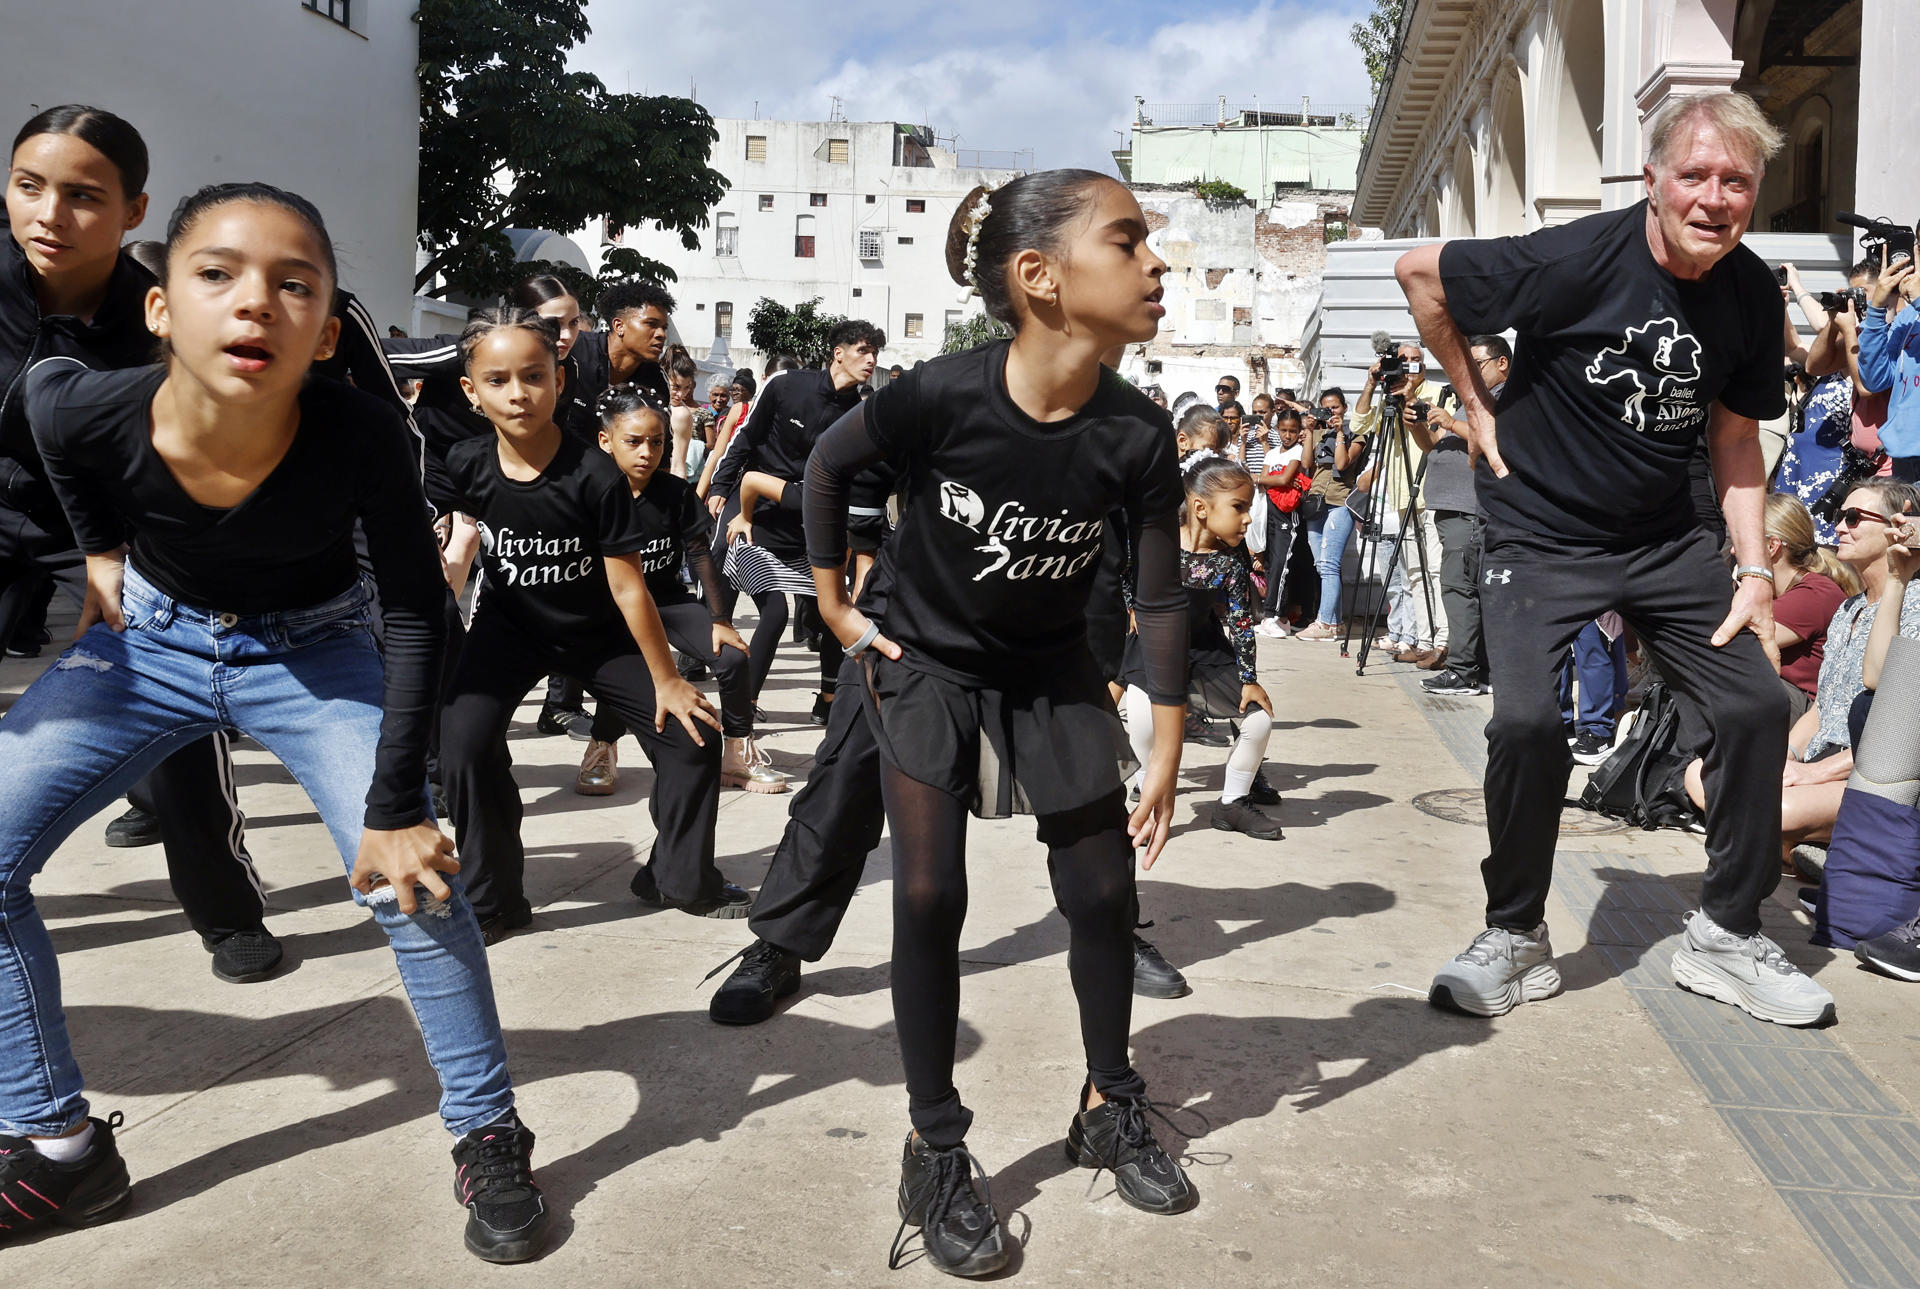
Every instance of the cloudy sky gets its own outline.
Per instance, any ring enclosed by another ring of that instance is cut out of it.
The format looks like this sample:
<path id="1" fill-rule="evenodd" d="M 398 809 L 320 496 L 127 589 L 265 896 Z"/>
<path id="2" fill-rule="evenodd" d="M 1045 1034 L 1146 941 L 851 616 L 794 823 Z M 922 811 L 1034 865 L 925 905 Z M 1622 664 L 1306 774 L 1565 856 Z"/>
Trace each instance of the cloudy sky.
<path id="1" fill-rule="evenodd" d="M 1347 32 L 1371 8 L 1367 0 L 1323 0 L 1319 3 L 1110 0 L 896 0 L 889 3 L 822 3 L 817 0 L 708 0 L 704 3 L 640 6 L 629 0 L 593 0 L 586 11 L 596 30 L 573 60 L 617 91 L 685 94 L 695 85 L 698 100 L 717 116 L 774 118 L 825 120 L 836 94 L 848 119 L 931 123 L 942 137 L 958 134 L 961 149 L 1034 150 L 1038 167 L 1081 165 L 1109 171 L 1137 94 L 1154 103 L 1258 102 L 1283 108 L 1310 94 L 1318 106 L 1365 104 L 1370 96 L 1364 65 Z"/>

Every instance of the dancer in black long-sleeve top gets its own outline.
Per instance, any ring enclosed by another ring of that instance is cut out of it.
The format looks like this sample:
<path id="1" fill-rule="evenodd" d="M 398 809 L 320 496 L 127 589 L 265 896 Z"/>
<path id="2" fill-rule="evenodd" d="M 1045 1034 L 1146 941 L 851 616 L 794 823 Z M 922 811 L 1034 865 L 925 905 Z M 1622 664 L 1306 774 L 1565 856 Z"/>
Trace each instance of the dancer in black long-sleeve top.
<path id="1" fill-rule="evenodd" d="M 921 1225 L 929 1261 L 950 1274 L 985 1275 L 1006 1263 L 1005 1238 L 964 1140 L 971 1120 L 951 1079 L 959 999 L 958 943 L 966 906 L 965 815 L 1035 814 L 1057 899 L 1071 926 L 1070 964 L 1089 1071 L 1066 1135 L 1073 1162 L 1112 1169 L 1121 1198 L 1146 1212 L 1177 1213 L 1195 1202 L 1185 1173 L 1153 1138 L 1145 1082 L 1129 1063 L 1135 843 L 1157 859 L 1170 821 L 1184 715 L 1187 608 L 1179 583 L 1177 514 L 1183 495 L 1166 414 L 1100 365 L 1110 347 L 1149 339 L 1157 331 L 1164 263 L 1148 249 L 1139 203 L 1119 183 L 1088 171 L 1053 171 L 969 196 L 950 231 L 948 263 L 1017 337 L 923 365 L 848 414 L 820 439 L 808 464 L 806 538 L 823 620 L 864 666 L 863 702 L 883 759 L 882 788 L 896 856 L 892 989 L 914 1128 L 904 1148 L 899 1206 L 904 1225 Z M 1153 695 L 1154 753 L 1137 808 L 1129 819 L 1119 769 L 1122 728 L 1087 646 L 1085 608 L 1107 518 L 1118 505 L 1141 517 L 1136 614 Z M 891 584 L 885 636 L 847 599 L 845 573 L 848 482 L 864 467 L 888 458 L 904 472 L 905 519 L 879 561 Z"/>
<path id="2" fill-rule="evenodd" d="M 489 941 L 529 922 L 532 913 L 524 894 L 520 796 L 512 776 L 506 736 L 514 710 L 533 682 L 544 674 L 578 675 L 641 741 L 657 774 L 650 807 L 659 832 L 651 860 L 635 877 L 633 890 L 643 901 L 711 916 L 746 916 L 748 893 L 723 881 L 713 862 L 721 749 L 719 739 L 702 735 L 699 725 L 720 726 L 705 698 L 676 672 L 658 611 L 647 592 L 640 557 L 647 542 L 626 478 L 608 454 L 562 431 L 553 419 L 559 379 L 553 324 L 529 311 L 511 308 L 483 314 L 463 332 L 467 388 L 496 427 L 494 440 L 470 439 L 447 454 L 447 478 L 462 521 L 479 525 L 485 581 L 441 719 L 443 768 L 469 897 Z"/>

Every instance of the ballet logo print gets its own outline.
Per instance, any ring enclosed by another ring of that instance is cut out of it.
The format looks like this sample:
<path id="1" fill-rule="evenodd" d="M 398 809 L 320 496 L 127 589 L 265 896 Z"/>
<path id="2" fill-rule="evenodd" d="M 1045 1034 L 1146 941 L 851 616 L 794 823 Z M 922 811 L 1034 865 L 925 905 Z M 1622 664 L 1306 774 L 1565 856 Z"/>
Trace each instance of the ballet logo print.
<path id="1" fill-rule="evenodd" d="M 950 480 L 941 482 L 939 488 L 939 502 L 941 515 L 976 531 L 985 517 L 985 507 L 980 497 L 965 485 Z"/>
<path id="2" fill-rule="evenodd" d="M 1620 343 L 1602 350 L 1585 370 L 1586 381 L 1620 399 L 1619 420 L 1641 433 L 1671 434 L 1698 431 L 1706 421 L 1707 409 L 1698 395 L 1702 343 L 1675 318 L 1663 317 L 1627 329 Z"/>
<path id="3" fill-rule="evenodd" d="M 496 530 L 481 521 L 478 525 L 482 546 L 490 569 L 496 571 L 504 584 L 511 587 L 566 584 L 587 576 L 595 566 L 595 556 L 585 551 L 583 539 L 577 536 L 554 538 L 542 535 L 522 536 L 507 526 Z"/>

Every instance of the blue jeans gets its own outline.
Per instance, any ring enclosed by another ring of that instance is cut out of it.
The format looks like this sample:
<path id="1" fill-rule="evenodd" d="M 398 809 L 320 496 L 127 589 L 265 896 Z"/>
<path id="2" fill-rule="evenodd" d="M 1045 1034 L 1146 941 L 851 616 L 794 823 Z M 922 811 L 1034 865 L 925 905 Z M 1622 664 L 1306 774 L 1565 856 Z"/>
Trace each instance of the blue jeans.
<path id="1" fill-rule="evenodd" d="M 1321 597 L 1316 619 L 1320 623 L 1337 627 L 1341 622 L 1342 566 L 1347 545 L 1356 523 L 1356 515 L 1344 505 L 1331 507 L 1308 522 L 1308 542 L 1315 566 L 1321 578 Z"/>
<path id="2" fill-rule="evenodd" d="M 55 1136 L 78 1124 L 89 1112 L 62 1013 L 54 949 L 28 885 L 61 842 L 180 747 L 225 726 L 240 729 L 277 757 L 307 790 L 349 868 L 358 854 L 383 709 L 383 668 L 369 628 L 371 596 L 364 583 L 328 602 L 298 610 L 248 616 L 210 612 L 166 597 L 128 565 L 123 593 L 124 633 L 96 624 L 42 674 L 0 721 L 0 1054 L 0 1130 L 13 1135 Z M 402 915 L 390 891 L 354 897 L 386 931 L 443 1091 L 439 1112 L 457 1136 L 510 1115 L 514 1098 L 481 935 L 457 880 L 449 902 L 422 899 L 415 915 Z M 432 816 L 422 783 L 423 816 Z"/>
<path id="3" fill-rule="evenodd" d="M 1609 642 L 1597 623 L 1589 622 L 1578 634 L 1569 654 L 1560 661 L 1559 686 L 1562 723 L 1570 735 L 1588 733 L 1611 741 L 1617 728 L 1614 712 L 1628 690 L 1625 639 L 1621 638 Z M 1577 706 L 1573 683 L 1576 674 L 1579 680 Z"/>

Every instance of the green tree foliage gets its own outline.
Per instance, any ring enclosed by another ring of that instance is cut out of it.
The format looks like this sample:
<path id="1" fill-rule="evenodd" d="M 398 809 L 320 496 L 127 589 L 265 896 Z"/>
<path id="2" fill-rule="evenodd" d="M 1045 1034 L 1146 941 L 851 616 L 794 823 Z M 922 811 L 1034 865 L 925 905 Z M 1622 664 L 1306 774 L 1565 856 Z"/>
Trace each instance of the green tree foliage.
<path id="1" fill-rule="evenodd" d="M 1404 8 L 1404 0 L 1373 0 L 1373 8 L 1365 21 L 1354 25 L 1349 32 L 1354 44 L 1361 50 L 1376 99 L 1382 85 L 1389 79 L 1397 52 L 1398 34 Z"/>
<path id="2" fill-rule="evenodd" d="M 1202 179 L 1194 181 L 1194 194 L 1204 200 L 1214 203 L 1235 203 L 1247 201 L 1247 195 L 1243 189 L 1227 180 L 1217 179 L 1210 180 Z"/>
<path id="3" fill-rule="evenodd" d="M 516 266 L 504 229 L 518 227 L 571 231 L 604 219 L 626 229 L 649 223 L 679 233 L 684 247 L 696 249 L 710 210 L 726 192 L 726 179 L 707 164 L 717 135 L 708 112 L 685 98 L 610 93 L 598 78 L 566 68 L 567 53 L 590 33 L 582 0 L 419 0 L 420 58 L 419 238 L 430 260 L 416 275 L 416 291 L 444 275 L 448 288 L 479 296 L 498 295 L 528 266 Z M 668 266 L 621 247 L 607 254 L 599 283 L 574 272 L 588 308 L 607 281 L 638 276 L 665 283 L 675 276 Z"/>
<path id="4" fill-rule="evenodd" d="M 965 317 L 958 321 L 946 325 L 941 351 L 944 355 L 963 352 L 998 339 L 1006 338 L 1012 334 L 1009 329 L 982 312 Z"/>
<path id="5" fill-rule="evenodd" d="M 842 315 L 820 312 L 821 300 L 818 296 L 790 309 L 771 298 L 762 297 L 754 306 L 746 324 L 750 346 L 764 355 L 793 354 L 808 368 L 822 368 L 832 358 L 832 348 L 827 338 L 835 327 L 846 320 Z"/>

